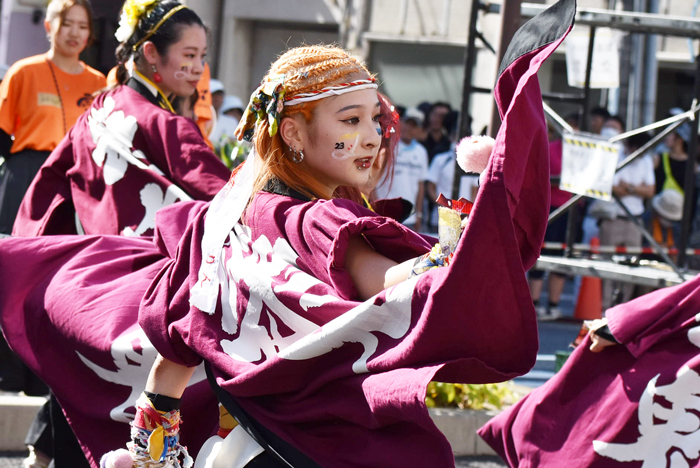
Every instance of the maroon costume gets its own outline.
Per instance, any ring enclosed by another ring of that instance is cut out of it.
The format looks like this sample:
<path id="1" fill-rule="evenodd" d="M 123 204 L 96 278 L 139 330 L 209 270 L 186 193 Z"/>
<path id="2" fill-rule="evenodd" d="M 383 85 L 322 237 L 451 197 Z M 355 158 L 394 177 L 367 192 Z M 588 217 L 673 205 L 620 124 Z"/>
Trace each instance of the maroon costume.
<path id="1" fill-rule="evenodd" d="M 207 146 L 194 122 L 160 107 L 156 99 L 143 84 L 132 78 L 124 85 L 97 97 L 88 111 L 81 117 L 44 164 L 26 194 L 14 225 L 13 235 L 22 236 L 77 233 L 75 212 L 85 234 L 118 234 L 132 236 L 153 234 L 155 212 L 160 208 L 186 199 L 211 200 L 228 179 L 230 172 Z"/>
<path id="2" fill-rule="evenodd" d="M 0 307 L 3 327 L 12 346 L 51 386 L 90 457 L 119 446 L 128 437 L 126 427 L 120 432 L 115 421 L 124 421 L 129 399 L 142 388 L 147 358 L 156 350 L 173 361 L 193 366 L 204 359 L 211 363 L 220 383 L 253 418 L 323 466 L 454 466 L 451 446 L 430 420 L 423 398 L 429 380 L 480 383 L 507 380 L 527 372 L 534 363 L 538 346 L 536 318 L 525 274 L 537 258 L 543 240 L 549 203 L 549 178 L 546 129 L 536 71 L 563 39 L 573 20 L 573 0 L 562 0 L 552 9 L 559 12 L 550 29 L 530 25 L 514 50 L 506 55 L 495 94 L 504 121 L 470 218 L 449 267 L 435 269 L 402 282 L 361 303 L 343 264 L 350 237 L 361 234 L 380 253 L 398 262 L 429 250 L 426 240 L 399 224 L 345 200 L 308 201 L 279 184 L 257 194 L 246 214 L 246 225 L 236 224 L 218 254 L 221 269 L 212 310 L 203 311 L 190 304 L 192 288 L 199 286 L 200 265 L 211 261 L 201 253 L 207 205 L 195 202 L 175 204 L 158 212 L 155 241 L 103 236 L 0 240 Z M 209 435 L 216 425 L 183 407 L 183 429 Z M 6 265 L 23 265 L 11 274 Z M 192 444 L 183 431 L 182 443 Z"/>
<path id="3" fill-rule="evenodd" d="M 589 350 L 590 339 L 586 339 L 574 352 L 560 372 L 545 384 L 483 427 L 479 433 L 513 468 L 579 466 L 600 468 L 671 468 L 700 466 L 700 315 L 700 276 L 678 286 L 657 291 L 611 309 L 606 314 L 613 336 L 622 343 L 595 354 Z"/>

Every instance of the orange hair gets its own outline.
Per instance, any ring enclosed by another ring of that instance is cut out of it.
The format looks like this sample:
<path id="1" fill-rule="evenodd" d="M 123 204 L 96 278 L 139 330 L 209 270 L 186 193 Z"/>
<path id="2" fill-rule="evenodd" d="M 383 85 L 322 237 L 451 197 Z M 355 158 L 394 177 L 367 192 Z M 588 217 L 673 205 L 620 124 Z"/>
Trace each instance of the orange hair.
<path id="1" fill-rule="evenodd" d="M 332 46 L 317 45 L 300 47 L 288 50 L 273 63 L 263 82 L 271 76 L 284 75 L 285 97 L 290 98 L 298 94 L 316 91 L 329 86 L 347 82 L 349 78 L 356 79 L 368 78 L 372 76 L 365 66 L 342 49 Z M 277 178 L 291 188 L 310 198 L 323 198 L 323 185 L 303 170 L 303 164 L 292 163 L 292 153 L 282 138 L 279 131 L 273 136 L 269 137 L 269 123 L 266 118 L 256 124 L 253 140 L 257 156 L 261 164 L 255 178 L 253 195 L 262 189 L 270 179 Z M 314 116 L 314 111 L 319 102 L 318 100 L 291 106 L 285 106 L 280 114 L 280 123 L 283 118 L 299 115 L 303 116 L 307 124 L 312 124 Z"/>

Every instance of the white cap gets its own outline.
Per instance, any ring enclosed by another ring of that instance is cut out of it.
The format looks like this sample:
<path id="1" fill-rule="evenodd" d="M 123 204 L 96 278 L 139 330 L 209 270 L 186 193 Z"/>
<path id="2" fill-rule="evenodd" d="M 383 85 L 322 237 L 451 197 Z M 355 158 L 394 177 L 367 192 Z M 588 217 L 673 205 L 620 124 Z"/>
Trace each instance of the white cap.
<path id="1" fill-rule="evenodd" d="M 684 195 L 674 189 L 670 188 L 664 190 L 655 196 L 653 198 L 651 203 L 653 208 L 659 215 L 668 220 L 673 221 L 677 221 L 681 220 L 683 212 L 683 207 Z"/>
<path id="2" fill-rule="evenodd" d="M 223 114 L 228 111 L 234 109 L 240 109 L 243 111 L 245 107 L 242 101 L 239 97 L 232 95 L 225 95 L 221 108 L 219 110 L 220 113 Z"/>
<path id="3" fill-rule="evenodd" d="M 222 82 L 216 79 L 210 79 L 209 87 L 210 89 L 210 93 L 212 94 L 216 92 L 221 92 L 225 90 Z"/>
<path id="4" fill-rule="evenodd" d="M 415 107 L 411 107 L 406 109 L 402 117 L 402 120 L 414 120 L 418 126 L 422 126 L 424 119 L 424 113 Z"/>

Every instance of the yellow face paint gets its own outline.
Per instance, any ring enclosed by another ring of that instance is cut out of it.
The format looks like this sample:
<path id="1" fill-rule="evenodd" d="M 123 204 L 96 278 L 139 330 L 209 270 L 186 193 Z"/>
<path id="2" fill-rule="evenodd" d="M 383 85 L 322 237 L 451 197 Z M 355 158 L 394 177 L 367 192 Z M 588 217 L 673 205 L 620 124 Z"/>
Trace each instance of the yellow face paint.
<path id="1" fill-rule="evenodd" d="M 331 152 L 332 157 L 338 160 L 341 160 L 349 158 L 354 157 L 359 140 L 359 131 L 352 134 L 346 134 L 341 136 L 341 140 L 345 140 L 347 141 L 336 142 L 335 150 Z"/>

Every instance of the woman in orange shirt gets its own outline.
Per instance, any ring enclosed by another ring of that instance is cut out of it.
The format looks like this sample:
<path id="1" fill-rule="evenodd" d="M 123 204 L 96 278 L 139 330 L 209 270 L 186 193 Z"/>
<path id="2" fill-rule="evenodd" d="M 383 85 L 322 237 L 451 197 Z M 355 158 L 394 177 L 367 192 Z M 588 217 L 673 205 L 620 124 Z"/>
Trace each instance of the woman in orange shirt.
<path id="1" fill-rule="evenodd" d="M 92 40 L 93 31 L 91 6 L 88 0 L 52 0 L 47 9 L 45 26 L 51 46 L 47 53 L 23 59 L 17 62 L 10 68 L 0 86 L 0 154 L 5 160 L 0 167 L 0 233 L 10 234 L 16 214 L 23 196 L 40 167 L 79 117 L 91 105 L 93 93 L 105 87 L 106 80 L 103 74 L 82 62 L 79 56 Z"/>

